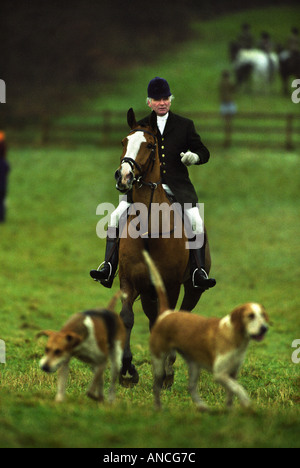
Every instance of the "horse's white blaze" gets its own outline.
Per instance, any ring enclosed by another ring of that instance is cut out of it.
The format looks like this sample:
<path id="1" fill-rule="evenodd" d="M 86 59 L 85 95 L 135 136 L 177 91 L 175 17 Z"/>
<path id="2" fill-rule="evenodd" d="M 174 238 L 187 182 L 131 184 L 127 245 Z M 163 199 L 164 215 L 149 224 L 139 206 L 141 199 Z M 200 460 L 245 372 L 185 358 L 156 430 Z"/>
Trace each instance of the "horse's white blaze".
<path id="1" fill-rule="evenodd" d="M 135 132 L 127 137 L 128 142 L 127 147 L 126 153 L 124 157 L 127 157 L 132 159 L 135 160 L 137 156 L 140 149 L 142 143 L 147 141 L 146 140 L 146 139 L 143 133 L 144 132 Z M 127 162 L 123 162 L 121 166 L 121 172 L 122 182 L 125 186 L 128 177 L 132 172 L 131 166 Z"/>
<path id="2" fill-rule="evenodd" d="M 135 159 L 139 151 L 140 147 L 143 142 L 147 142 L 143 132 L 138 131 L 128 136 L 127 137 L 128 142 L 127 149 L 125 156 L 125 157 L 129 157 L 133 159 Z"/>

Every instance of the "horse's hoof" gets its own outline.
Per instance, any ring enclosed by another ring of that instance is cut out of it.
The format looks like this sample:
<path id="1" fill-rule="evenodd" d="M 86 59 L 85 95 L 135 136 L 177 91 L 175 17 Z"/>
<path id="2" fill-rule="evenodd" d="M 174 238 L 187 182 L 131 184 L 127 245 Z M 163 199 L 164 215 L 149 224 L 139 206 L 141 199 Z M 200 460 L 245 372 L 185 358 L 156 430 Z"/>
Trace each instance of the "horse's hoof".
<path id="1" fill-rule="evenodd" d="M 103 395 L 95 395 L 94 393 L 88 392 L 87 391 L 87 396 L 93 400 L 99 402 L 103 402 L 104 400 L 104 399 Z"/>
<path id="2" fill-rule="evenodd" d="M 134 366 L 132 365 L 130 369 L 128 371 L 128 368 L 125 374 L 123 374 L 121 370 L 121 372 L 119 378 L 119 382 L 123 387 L 130 388 L 136 385 L 139 381 L 139 375 Z"/>
<path id="3" fill-rule="evenodd" d="M 171 374 L 167 375 L 166 375 L 163 382 L 163 388 L 165 389 L 169 389 L 173 386 L 174 382 L 174 373 Z"/>

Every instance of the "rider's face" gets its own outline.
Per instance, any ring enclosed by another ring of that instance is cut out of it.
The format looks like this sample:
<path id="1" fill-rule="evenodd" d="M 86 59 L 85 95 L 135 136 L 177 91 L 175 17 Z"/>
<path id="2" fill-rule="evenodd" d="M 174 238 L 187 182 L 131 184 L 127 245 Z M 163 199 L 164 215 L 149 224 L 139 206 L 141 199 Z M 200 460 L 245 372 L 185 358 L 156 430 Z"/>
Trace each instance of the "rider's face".
<path id="1" fill-rule="evenodd" d="M 148 106 L 159 116 L 163 116 L 168 113 L 171 106 L 171 98 L 169 97 L 164 97 L 162 98 L 157 100 L 152 98 L 148 101 Z"/>

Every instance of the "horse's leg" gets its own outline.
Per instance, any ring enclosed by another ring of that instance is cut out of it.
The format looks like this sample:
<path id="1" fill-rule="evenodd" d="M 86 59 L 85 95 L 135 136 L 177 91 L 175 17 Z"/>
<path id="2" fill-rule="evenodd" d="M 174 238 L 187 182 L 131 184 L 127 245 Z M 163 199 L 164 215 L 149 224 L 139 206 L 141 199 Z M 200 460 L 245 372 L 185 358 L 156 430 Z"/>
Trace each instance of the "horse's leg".
<path id="1" fill-rule="evenodd" d="M 174 382 L 174 370 L 173 366 L 176 360 L 176 351 L 171 351 L 167 356 L 165 360 L 165 376 L 164 378 L 163 387 L 168 389 L 171 388 Z M 171 310 L 175 309 L 178 299 L 180 291 L 180 284 L 174 284 L 170 287 L 166 286 L 170 308 Z"/>
<path id="2" fill-rule="evenodd" d="M 149 328 L 151 332 L 151 330 L 156 320 L 158 311 L 158 303 L 156 294 L 154 290 L 148 290 L 150 291 L 141 293 L 141 301 L 143 310 L 145 314 L 149 320 Z"/>
<path id="3" fill-rule="evenodd" d="M 193 310 L 199 301 L 204 291 L 204 289 L 198 288 L 194 288 L 190 277 L 184 284 L 184 295 L 180 310 L 183 310 L 189 312 Z"/>
<path id="4" fill-rule="evenodd" d="M 148 317 L 149 321 L 149 326 L 150 332 L 157 318 L 158 308 L 158 303 L 156 294 L 154 290 L 150 289 L 149 291 L 141 293 L 141 300 L 144 313 Z M 164 380 L 163 384 L 164 388 L 169 388 L 173 385 L 174 379 L 174 374 L 173 365 L 176 359 L 176 352 L 172 352 L 166 356 L 165 363 L 165 369 Z M 176 305 L 180 289 L 180 285 L 174 286 L 174 284 L 172 288 L 166 288 L 168 294 L 168 298 L 170 306 L 170 309 L 174 309 Z"/>
<path id="5" fill-rule="evenodd" d="M 125 387 L 130 387 L 137 384 L 139 380 L 139 376 L 134 365 L 132 363 L 132 355 L 130 345 L 130 341 L 131 333 L 134 323 L 133 303 L 136 297 L 133 292 L 130 288 L 121 283 L 121 287 L 122 291 L 126 293 L 127 297 L 123 301 L 122 309 L 120 315 L 122 319 L 125 326 L 126 334 L 125 345 L 122 362 L 122 366 L 119 379 L 121 385 Z"/>

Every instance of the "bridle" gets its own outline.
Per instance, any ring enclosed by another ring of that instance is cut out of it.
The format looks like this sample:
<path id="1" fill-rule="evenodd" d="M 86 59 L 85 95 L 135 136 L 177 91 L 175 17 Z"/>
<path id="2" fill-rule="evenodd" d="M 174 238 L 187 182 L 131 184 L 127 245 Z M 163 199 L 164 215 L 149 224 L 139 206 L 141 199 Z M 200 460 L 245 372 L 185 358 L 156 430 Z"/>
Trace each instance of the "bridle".
<path id="1" fill-rule="evenodd" d="M 128 157 L 124 157 L 121 162 L 121 164 L 125 163 L 125 162 L 129 164 L 134 175 L 135 169 L 139 170 L 140 175 L 138 177 L 134 177 L 133 182 L 138 184 L 138 188 L 141 188 L 143 186 L 149 186 L 152 190 L 151 203 L 153 198 L 153 193 L 157 186 L 163 182 L 160 180 L 157 182 L 147 182 L 144 180 L 148 173 L 152 171 L 156 160 L 156 156 L 157 138 L 155 134 L 145 129 L 134 129 L 128 134 L 130 135 L 139 131 L 150 135 L 154 138 L 155 144 L 149 143 L 147 147 L 151 150 L 150 155 L 148 160 L 148 164 L 144 172 L 140 165 L 132 158 Z"/>
<path id="2" fill-rule="evenodd" d="M 133 184 L 138 183 L 138 189 L 142 188 L 142 186 L 148 186 L 151 190 L 151 194 L 148 213 L 148 224 L 151 217 L 151 210 L 155 191 L 162 182 L 162 179 L 156 182 L 146 182 L 144 179 L 148 173 L 152 171 L 156 160 L 156 150 L 158 141 L 155 134 L 147 130 L 140 128 L 134 129 L 128 134 L 130 135 L 138 131 L 151 135 L 154 139 L 154 143 L 149 143 L 148 147 L 151 151 L 148 164 L 144 172 L 140 165 L 132 158 L 128 157 L 124 157 L 121 162 L 121 164 L 125 162 L 129 164 L 134 175 Z M 135 168 L 139 171 L 140 175 L 137 177 L 134 176 Z M 116 180 L 118 177 L 118 170 L 115 175 Z M 174 228 L 171 232 L 170 233 L 174 232 Z"/>

